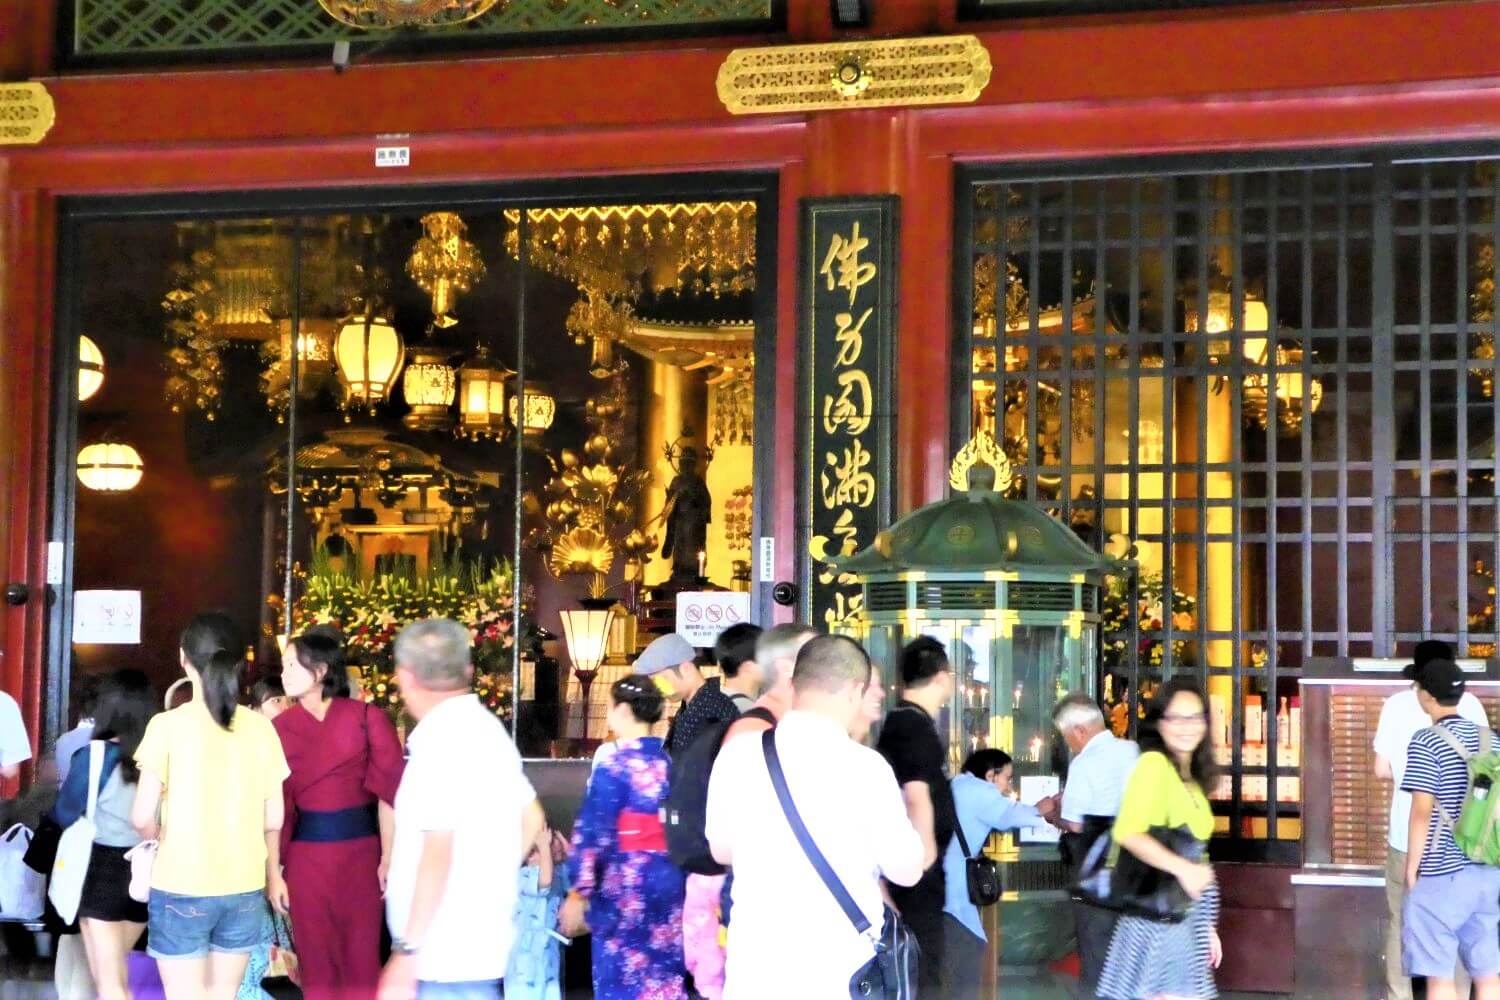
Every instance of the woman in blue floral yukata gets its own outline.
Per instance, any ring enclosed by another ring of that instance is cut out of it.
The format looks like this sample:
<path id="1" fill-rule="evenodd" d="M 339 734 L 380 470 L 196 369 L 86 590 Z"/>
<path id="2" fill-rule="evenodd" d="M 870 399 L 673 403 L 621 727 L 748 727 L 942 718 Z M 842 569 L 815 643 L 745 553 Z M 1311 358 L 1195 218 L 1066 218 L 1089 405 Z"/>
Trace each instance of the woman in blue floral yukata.
<path id="1" fill-rule="evenodd" d="M 686 1000 L 682 936 L 682 912 L 685 890 L 684 874 L 670 860 L 659 813 L 667 797 L 669 762 L 661 739 L 648 734 L 664 712 L 663 698 L 649 679 L 626 677 L 611 687 L 612 707 L 607 720 L 618 742 L 618 751 L 598 766 L 591 779 L 575 825 L 568 877 L 573 887 L 558 920 L 565 934 L 581 933 L 585 922 L 592 933 L 593 986 L 596 1000 Z"/>

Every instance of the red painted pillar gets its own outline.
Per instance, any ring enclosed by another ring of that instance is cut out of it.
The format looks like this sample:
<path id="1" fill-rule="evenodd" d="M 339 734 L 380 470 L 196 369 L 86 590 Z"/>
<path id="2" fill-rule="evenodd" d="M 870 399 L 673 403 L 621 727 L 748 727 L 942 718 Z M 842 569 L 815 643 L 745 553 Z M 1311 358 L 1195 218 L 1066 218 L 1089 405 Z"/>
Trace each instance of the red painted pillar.
<path id="1" fill-rule="evenodd" d="M 45 555 L 50 429 L 51 283 L 53 267 L 55 201 L 36 189 L 11 189 L 0 179 L 0 199 L 6 207 L 0 246 L 4 261 L 0 282 L 0 409 L 8 418 L 0 427 L 0 500 L 4 505 L 0 520 L 0 585 L 23 583 L 30 592 L 24 605 L 0 605 L 0 686 L 19 702 L 35 755 L 40 750 L 44 695 Z"/>

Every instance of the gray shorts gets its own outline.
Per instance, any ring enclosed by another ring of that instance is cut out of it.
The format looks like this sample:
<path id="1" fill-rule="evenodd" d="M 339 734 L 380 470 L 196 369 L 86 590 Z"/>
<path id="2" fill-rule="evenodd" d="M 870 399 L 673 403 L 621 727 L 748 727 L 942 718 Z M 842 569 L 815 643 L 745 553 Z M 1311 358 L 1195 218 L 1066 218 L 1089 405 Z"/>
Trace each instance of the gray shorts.
<path id="1" fill-rule="evenodd" d="M 1405 900 L 1402 946 L 1404 971 L 1408 975 L 1449 980 L 1460 962 L 1473 978 L 1500 974 L 1500 868 L 1476 865 L 1447 876 L 1421 876 Z"/>

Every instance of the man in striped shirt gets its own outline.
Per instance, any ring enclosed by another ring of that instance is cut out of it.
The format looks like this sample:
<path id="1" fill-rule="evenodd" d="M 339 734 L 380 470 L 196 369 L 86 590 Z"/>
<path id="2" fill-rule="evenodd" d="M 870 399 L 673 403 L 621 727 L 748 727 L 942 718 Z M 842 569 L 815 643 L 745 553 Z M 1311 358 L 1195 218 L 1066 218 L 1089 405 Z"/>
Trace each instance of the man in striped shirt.
<path id="1" fill-rule="evenodd" d="M 1454 969 L 1459 960 L 1472 978 L 1478 1000 L 1500 1000 L 1500 869 L 1472 861 L 1455 843 L 1451 823 L 1460 815 L 1468 788 L 1467 757 L 1481 751 L 1480 726 L 1459 716 L 1457 707 L 1466 687 L 1461 670 L 1450 660 L 1432 660 L 1418 674 L 1418 700 L 1435 725 L 1416 734 L 1408 747 L 1402 789 L 1412 794 L 1406 879 L 1408 890 L 1403 935 L 1403 959 L 1407 975 L 1427 977 L 1429 1000 L 1454 1000 L 1457 996 Z"/>

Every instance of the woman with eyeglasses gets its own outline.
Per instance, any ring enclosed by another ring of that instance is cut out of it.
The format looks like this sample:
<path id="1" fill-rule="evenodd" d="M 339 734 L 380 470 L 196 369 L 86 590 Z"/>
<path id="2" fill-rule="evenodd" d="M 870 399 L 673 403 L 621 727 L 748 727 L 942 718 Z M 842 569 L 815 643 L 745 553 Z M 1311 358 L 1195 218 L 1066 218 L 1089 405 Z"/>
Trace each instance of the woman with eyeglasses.
<path id="1" fill-rule="evenodd" d="M 606 719 L 618 745 L 615 753 L 600 763 L 589 782 L 574 829 L 568 879 L 573 887 L 558 916 L 562 932 L 572 936 L 591 931 L 594 996 L 600 1000 L 686 1000 L 682 921 L 686 878 L 668 854 L 661 812 L 667 797 L 670 762 L 660 738 L 649 735 L 652 726 L 661 719 L 665 699 L 649 677 L 630 676 L 617 681 L 611 688 L 612 707 Z"/>
<path id="2" fill-rule="evenodd" d="M 1127 914 L 1118 922 L 1100 979 L 1098 996 L 1107 1000 L 1204 1000 L 1218 996 L 1212 972 L 1223 953 L 1216 929 L 1220 898 L 1211 865 L 1179 855 L 1151 834 L 1152 829 L 1186 830 L 1205 848 L 1215 824 L 1208 797 L 1215 778 L 1213 751 L 1208 735 L 1207 702 L 1196 682 L 1181 677 L 1163 683 L 1153 696 L 1138 735 L 1140 757 L 1128 781 L 1112 833 L 1117 846 L 1143 863 L 1175 877 L 1192 902 L 1186 920 L 1169 924 Z"/>

